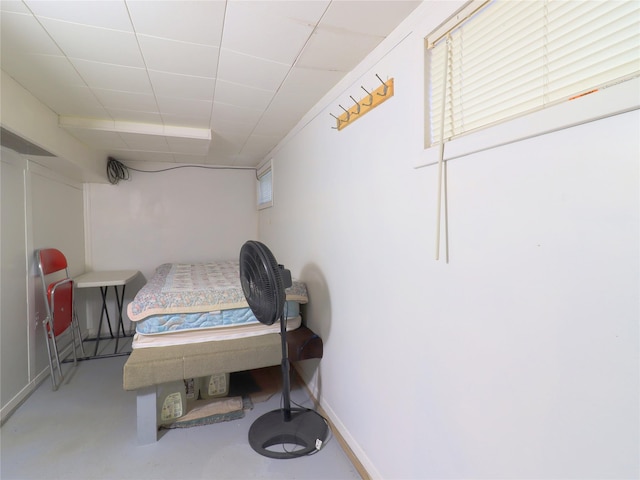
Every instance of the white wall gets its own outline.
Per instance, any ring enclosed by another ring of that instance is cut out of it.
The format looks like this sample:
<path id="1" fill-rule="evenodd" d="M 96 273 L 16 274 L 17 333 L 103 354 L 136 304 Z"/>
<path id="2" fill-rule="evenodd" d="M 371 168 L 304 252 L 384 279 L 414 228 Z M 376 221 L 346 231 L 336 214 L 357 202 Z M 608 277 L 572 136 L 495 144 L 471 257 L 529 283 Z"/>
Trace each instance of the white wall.
<path id="1" fill-rule="evenodd" d="M 141 173 L 130 170 L 130 180 L 115 184 L 85 184 L 87 231 L 87 264 L 89 270 L 139 270 L 142 274 L 127 291 L 125 302 L 129 301 L 160 264 L 169 262 L 186 263 L 237 258 L 243 242 L 257 237 L 256 187 L 254 170 L 230 170 L 191 168 L 181 168 L 161 173 Z M 143 164 L 130 163 L 133 168 L 152 170 L 171 168 L 180 165 L 147 163 Z"/>
<path id="2" fill-rule="evenodd" d="M 369 67 L 336 88 L 274 153 L 274 207 L 259 213 L 259 237 L 294 274 L 308 283 L 310 298 L 306 321 L 325 341 L 324 359 L 303 364 L 304 374 L 352 447 L 373 477 L 393 479 L 457 478 L 637 478 L 639 442 L 639 200 L 640 118 L 635 111 L 448 162 L 450 262 L 434 260 L 437 167 L 413 168 L 423 154 L 423 38 L 439 21 L 424 7 L 417 29 L 394 48 L 388 47 Z M 375 75 L 395 77 L 396 96 L 342 131 L 332 130 L 331 113 L 351 94 L 359 98 L 360 85 L 375 86 Z"/>

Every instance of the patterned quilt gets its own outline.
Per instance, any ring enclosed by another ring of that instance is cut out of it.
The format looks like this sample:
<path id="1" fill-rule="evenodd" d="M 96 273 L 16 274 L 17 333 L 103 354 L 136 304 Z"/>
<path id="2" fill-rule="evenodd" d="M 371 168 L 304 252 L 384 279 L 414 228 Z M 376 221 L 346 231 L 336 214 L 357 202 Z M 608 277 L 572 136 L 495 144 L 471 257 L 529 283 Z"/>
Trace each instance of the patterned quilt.
<path id="1" fill-rule="evenodd" d="M 155 274 L 137 294 L 127 308 L 129 319 L 135 322 L 152 315 L 206 312 L 248 307 L 240 282 L 238 261 L 225 261 L 202 264 L 164 264 L 158 267 Z M 294 279 L 292 287 L 286 289 L 286 299 L 307 304 L 308 296 L 305 284 Z"/>

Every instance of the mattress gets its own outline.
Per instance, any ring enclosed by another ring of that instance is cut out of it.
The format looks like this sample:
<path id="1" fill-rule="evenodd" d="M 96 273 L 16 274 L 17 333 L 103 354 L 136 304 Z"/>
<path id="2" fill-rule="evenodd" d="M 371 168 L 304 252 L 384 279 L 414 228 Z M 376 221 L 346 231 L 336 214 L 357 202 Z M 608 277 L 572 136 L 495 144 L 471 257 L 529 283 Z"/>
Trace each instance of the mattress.
<path id="1" fill-rule="evenodd" d="M 128 316 L 137 328 L 132 348 L 175 345 L 187 343 L 238 338 L 280 332 L 279 321 L 270 326 L 261 324 L 256 318 L 246 302 L 239 278 L 239 266 L 237 260 L 199 264 L 164 264 L 158 267 L 154 275 L 127 307 Z M 294 279 L 292 287 L 286 290 L 285 312 L 288 331 L 301 325 L 299 305 L 307 302 L 308 298 L 305 284 Z"/>
<path id="2" fill-rule="evenodd" d="M 127 308 L 128 318 L 134 322 L 142 320 L 150 315 L 180 313 L 196 313 L 248 307 L 240 282 L 238 261 L 226 261 L 201 264 L 164 264 L 158 267 L 154 275 L 149 281 L 137 294 Z M 286 300 L 296 301 L 303 304 L 309 301 L 305 284 L 294 279 L 293 285 L 286 290 Z"/>
<path id="3" fill-rule="evenodd" d="M 228 340 L 280 332 L 280 322 L 278 321 L 271 325 L 265 325 L 259 322 L 250 324 L 246 324 L 239 328 L 236 326 L 222 326 L 209 329 L 183 330 L 159 334 L 146 335 L 135 333 L 132 343 L 132 349 L 175 346 L 206 342 Z M 287 331 L 295 330 L 301 326 L 302 323 L 301 316 L 287 319 L 286 327 Z"/>
<path id="4" fill-rule="evenodd" d="M 245 325 L 260 324 L 250 308 L 240 308 L 207 312 L 193 313 L 176 313 L 164 315 L 152 315 L 140 321 L 136 322 L 136 332 L 145 335 L 161 334 L 182 331 L 202 329 L 210 329 L 222 327 L 235 327 Z M 285 312 L 286 318 L 294 318 L 299 316 L 300 307 L 298 302 L 292 301 L 287 301 L 285 307 Z"/>

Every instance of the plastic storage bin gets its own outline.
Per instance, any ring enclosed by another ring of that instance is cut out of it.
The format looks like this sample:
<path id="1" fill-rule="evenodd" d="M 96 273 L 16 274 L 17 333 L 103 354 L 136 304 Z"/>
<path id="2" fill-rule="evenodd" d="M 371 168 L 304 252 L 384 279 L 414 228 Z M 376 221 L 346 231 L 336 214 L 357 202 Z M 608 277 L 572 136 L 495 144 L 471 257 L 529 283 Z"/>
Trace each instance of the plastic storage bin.
<path id="1" fill-rule="evenodd" d="M 157 397 L 158 425 L 171 423 L 185 414 L 187 410 L 187 403 L 185 383 L 182 379 L 178 381 L 171 382 L 158 385 Z"/>
<path id="2" fill-rule="evenodd" d="M 227 396 L 229 389 L 229 373 L 222 373 L 206 376 L 201 379 L 200 388 L 200 394 L 201 398 L 206 399 Z"/>

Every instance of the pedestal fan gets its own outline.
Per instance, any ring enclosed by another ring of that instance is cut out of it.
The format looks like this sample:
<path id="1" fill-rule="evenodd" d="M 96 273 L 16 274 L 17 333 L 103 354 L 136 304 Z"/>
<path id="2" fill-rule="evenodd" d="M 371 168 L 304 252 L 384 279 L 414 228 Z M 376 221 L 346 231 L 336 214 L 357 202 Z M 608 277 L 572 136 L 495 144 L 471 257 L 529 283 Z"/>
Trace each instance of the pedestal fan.
<path id="1" fill-rule="evenodd" d="M 285 308 L 286 289 L 292 285 L 291 273 L 278 263 L 270 250 L 259 241 L 247 241 L 241 248 L 239 263 L 242 289 L 248 303 L 256 318 L 263 324 L 272 325 L 275 321 L 280 320 L 281 330 L 282 360 L 283 407 L 265 414 L 255 420 L 250 428 L 248 436 L 250 445 L 255 451 L 264 456 L 281 459 L 294 458 L 310 454 L 320 449 L 328 434 L 327 424 L 323 417 L 311 409 L 299 408 L 291 408 L 290 391 L 289 362 L 287 353 Z M 271 447 L 281 447 L 280 451 Z"/>

